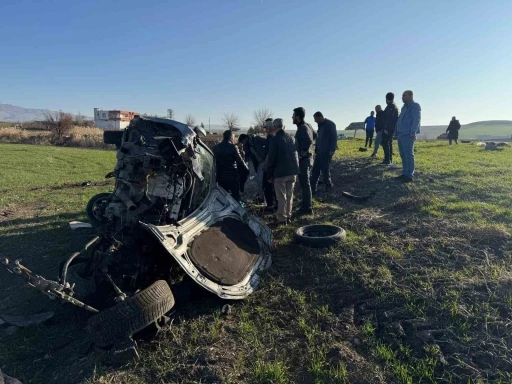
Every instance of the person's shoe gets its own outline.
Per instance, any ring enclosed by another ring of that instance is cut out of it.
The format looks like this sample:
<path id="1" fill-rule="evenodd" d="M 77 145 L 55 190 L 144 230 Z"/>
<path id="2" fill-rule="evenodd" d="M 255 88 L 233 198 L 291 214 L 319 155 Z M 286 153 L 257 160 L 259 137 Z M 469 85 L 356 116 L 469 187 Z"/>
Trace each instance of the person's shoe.
<path id="1" fill-rule="evenodd" d="M 406 177 L 406 176 L 402 174 L 400 175 L 395 177 L 394 179 L 401 181 L 402 180 Z"/>
<path id="2" fill-rule="evenodd" d="M 399 168 L 397 164 L 391 163 L 390 163 L 389 167 L 392 169 L 397 169 Z"/>
<path id="3" fill-rule="evenodd" d="M 402 179 L 400 180 L 404 183 L 411 183 L 413 182 L 413 178 L 411 177 L 410 177 L 403 175 Z"/>
<path id="4" fill-rule="evenodd" d="M 382 161 L 384 162 L 377 164 L 380 166 L 387 166 L 391 164 L 390 162 Z"/>
<path id="5" fill-rule="evenodd" d="M 316 196 L 318 193 L 318 191 L 316 190 L 312 190 L 312 196 Z"/>
<path id="6" fill-rule="evenodd" d="M 370 156 L 370 158 L 375 158 L 376 156 L 377 155 L 372 153 Z"/>

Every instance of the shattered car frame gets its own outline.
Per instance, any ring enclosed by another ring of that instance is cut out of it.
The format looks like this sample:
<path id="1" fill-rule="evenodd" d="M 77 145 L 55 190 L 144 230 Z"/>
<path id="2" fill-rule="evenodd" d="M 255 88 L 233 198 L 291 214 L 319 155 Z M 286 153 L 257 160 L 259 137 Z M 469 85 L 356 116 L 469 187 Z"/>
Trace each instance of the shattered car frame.
<path id="1" fill-rule="evenodd" d="M 176 294 L 182 287 L 181 283 L 186 279 L 224 299 L 243 299 L 257 289 L 261 273 L 271 265 L 271 231 L 263 222 L 248 212 L 215 182 L 215 163 L 212 151 L 200 140 L 201 128 L 193 129 L 182 123 L 166 119 L 141 117 L 133 120 L 124 131 L 113 133 L 117 138 L 113 140 L 105 132 L 105 142 L 117 145 L 115 170 L 105 177 L 115 177 L 114 192 L 96 195 L 88 203 L 86 213 L 99 234 L 86 244 L 83 250 L 72 255 L 61 264 L 58 282 L 49 280 L 34 273 L 18 261 L 0 257 L 0 262 L 12 273 L 24 277 L 29 284 L 52 298 L 60 299 L 97 314 L 93 317 L 123 322 L 121 309 L 111 315 L 106 311 L 130 305 L 134 312 L 133 319 L 144 316 L 144 321 L 131 326 L 126 332 L 130 334 L 154 321 L 175 304 L 171 291 Z"/>

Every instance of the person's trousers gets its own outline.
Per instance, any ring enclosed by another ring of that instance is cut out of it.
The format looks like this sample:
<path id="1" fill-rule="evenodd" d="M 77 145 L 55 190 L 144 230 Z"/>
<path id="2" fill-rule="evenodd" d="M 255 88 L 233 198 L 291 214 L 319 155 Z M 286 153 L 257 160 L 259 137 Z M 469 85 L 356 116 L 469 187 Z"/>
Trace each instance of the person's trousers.
<path id="1" fill-rule="evenodd" d="M 310 181 L 311 167 L 311 158 L 306 158 L 300 159 L 299 164 L 299 181 L 302 193 L 302 210 L 312 210 L 312 193 Z"/>
<path id="2" fill-rule="evenodd" d="M 403 168 L 402 174 L 407 177 L 413 178 L 415 169 L 415 164 L 414 145 L 416 138 L 409 135 L 400 135 L 398 139 L 399 152 L 402 160 Z"/>
<path id="3" fill-rule="evenodd" d="M 449 145 L 452 145 L 452 141 L 455 141 L 456 144 L 458 144 L 458 139 L 454 139 L 450 138 L 449 141 Z"/>
<path id="4" fill-rule="evenodd" d="M 320 173 L 324 174 L 323 175 L 323 180 L 326 187 L 332 187 L 332 182 L 330 168 L 332 157 L 330 153 L 317 153 L 314 158 L 314 162 L 311 174 L 311 178 L 310 182 L 312 191 L 316 191 L 317 189 L 318 181 L 320 177 Z"/>
<path id="5" fill-rule="evenodd" d="M 382 137 L 381 144 L 383 148 L 385 157 L 384 160 L 385 163 L 392 163 L 393 151 L 393 139 L 392 135 L 382 133 Z"/>
<path id="6" fill-rule="evenodd" d="M 382 131 L 378 131 L 376 135 L 375 140 L 374 150 L 372 154 L 374 157 L 377 153 L 379 148 L 382 141 Z"/>
<path id="7" fill-rule="evenodd" d="M 265 171 L 263 175 L 263 189 L 266 205 L 268 207 L 272 207 L 274 206 L 275 198 L 275 191 L 273 183 L 269 183 L 268 181 L 270 178 L 267 172 Z"/>
<path id="8" fill-rule="evenodd" d="M 281 223 L 291 219 L 293 206 L 294 188 L 296 181 L 296 176 L 286 176 L 288 177 L 274 178 L 274 185 L 278 204 L 277 221 Z"/>
<path id="9" fill-rule="evenodd" d="M 220 179 L 219 181 L 218 179 L 218 184 L 225 190 L 231 194 L 234 199 L 238 202 L 240 201 L 240 190 L 239 181 L 238 179 L 232 180 L 224 180 Z"/>
<path id="10" fill-rule="evenodd" d="M 372 145 L 374 132 L 373 130 L 366 130 L 366 136 L 365 147 L 367 147 L 369 142 L 369 146 L 371 149 Z"/>

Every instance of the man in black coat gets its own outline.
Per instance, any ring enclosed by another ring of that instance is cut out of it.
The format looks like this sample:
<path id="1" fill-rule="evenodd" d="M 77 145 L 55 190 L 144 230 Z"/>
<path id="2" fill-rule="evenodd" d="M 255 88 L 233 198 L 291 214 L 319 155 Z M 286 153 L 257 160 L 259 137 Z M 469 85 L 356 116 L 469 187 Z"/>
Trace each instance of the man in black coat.
<path id="1" fill-rule="evenodd" d="M 459 131 L 461 127 L 460 122 L 456 119 L 455 115 L 450 122 L 448 127 L 446 131 L 448 134 L 449 145 L 452 145 L 452 141 L 455 141 L 456 145 L 457 143 L 458 145 Z"/>
<path id="2" fill-rule="evenodd" d="M 386 101 L 387 105 L 384 111 L 384 124 L 382 136 L 382 144 L 385 156 L 384 161 L 380 164 L 384 165 L 388 165 L 392 164 L 393 148 L 393 136 L 395 131 L 396 125 L 398 118 L 398 109 L 394 101 L 394 94 L 390 92 L 386 94 Z"/>
<path id="3" fill-rule="evenodd" d="M 332 188 L 332 182 L 330 168 L 332 158 L 337 148 L 337 132 L 335 123 L 330 120 L 325 118 L 321 112 L 316 112 L 314 115 L 315 122 L 318 124 L 318 128 L 315 149 L 315 155 L 311 178 L 311 184 L 312 194 L 316 194 L 318 182 L 321 172 L 323 174 L 326 191 Z"/>
<path id="4" fill-rule="evenodd" d="M 235 136 L 231 130 L 226 130 L 223 135 L 223 141 L 215 146 L 213 150 L 216 162 L 216 174 L 217 182 L 222 188 L 231 193 L 232 197 L 237 201 L 240 202 L 240 200 L 239 167 L 248 172 L 248 166 L 242 158 L 237 146 L 234 143 Z"/>
<path id="5" fill-rule="evenodd" d="M 304 121 L 305 115 L 305 109 L 301 107 L 293 109 L 293 123 L 298 126 L 295 138 L 299 160 L 299 181 L 302 192 L 302 208 L 296 213 L 299 215 L 309 215 L 313 213 L 312 208 L 312 191 L 310 181 L 310 176 L 312 164 L 312 153 L 311 149 L 315 135 L 314 131 L 311 126 Z"/>
<path id="6" fill-rule="evenodd" d="M 269 182 L 273 182 L 275 189 L 278 203 L 277 224 L 283 224 L 291 220 L 294 194 L 294 188 L 296 181 L 296 176 L 299 172 L 299 162 L 294 137 L 284 131 L 285 127 L 282 119 L 275 119 L 273 123 L 276 133 L 271 142 L 267 159 L 267 171 L 270 178 Z"/>

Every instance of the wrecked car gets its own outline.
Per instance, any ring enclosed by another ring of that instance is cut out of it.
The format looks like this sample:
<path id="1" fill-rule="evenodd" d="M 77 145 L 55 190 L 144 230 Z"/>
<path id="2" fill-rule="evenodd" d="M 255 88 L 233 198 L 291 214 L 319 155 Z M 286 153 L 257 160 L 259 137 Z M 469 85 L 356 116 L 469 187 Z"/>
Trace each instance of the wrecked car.
<path id="1" fill-rule="evenodd" d="M 59 279 L 54 282 L 36 274 L 16 260 L 0 257 L 0 262 L 11 272 L 25 278 L 29 285 L 48 295 L 80 307 L 94 314 L 87 322 L 96 345 L 103 347 L 109 346 L 137 332 L 160 319 L 173 308 L 176 296 L 186 297 L 186 291 L 190 285 L 201 287 L 223 299 L 244 299 L 257 288 L 261 273 L 271 265 L 271 231 L 262 221 L 250 214 L 224 190 L 216 185 L 214 155 L 201 140 L 202 130 L 168 119 L 141 117 L 134 119 L 124 131 L 105 133 L 104 142 L 117 145 L 115 169 L 106 176 L 115 178 L 114 192 L 95 195 L 87 205 L 86 212 L 90 222 L 99 234 L 86 244 L 83 250 L 72 255 L 60 265 Z"/>

